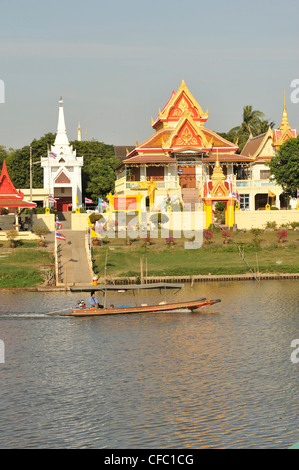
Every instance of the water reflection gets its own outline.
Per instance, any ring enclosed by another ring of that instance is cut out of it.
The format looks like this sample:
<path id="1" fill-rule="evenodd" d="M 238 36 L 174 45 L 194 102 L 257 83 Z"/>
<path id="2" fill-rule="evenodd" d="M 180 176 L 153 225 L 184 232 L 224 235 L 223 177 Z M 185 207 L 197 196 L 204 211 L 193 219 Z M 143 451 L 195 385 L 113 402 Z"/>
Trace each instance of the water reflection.
<path id="1" fill-rule="evenodd" d="M 298 281 L 270 281 L 259 284 L 253 282 L 197 284 L 192 288 L 188 285 L 174 297 L 178 300 L 189 300 L 203 296 L 222 299 L 222 303 L 191 314 L 148 314 L 79 319 L 46 314 L 78 304 L 85 294 L 56 293 L 44 294 L 0 292 L 0 337 L 6 345 L 6 363 L 0 366 L 0 400 L 1 414 L 0 447 L 109 448 L 270 448 L 286 447 L 299 440 L 297 403 L 298 367 L 290 362 L 291 340 L 298 337 Z M 111 297 L 114 304 L 134 305 L 132 295 L 127 293 Z M 159 291 L 151 291 L 143 295 L 143 303 L 152 303 L 163 300 Z"/>

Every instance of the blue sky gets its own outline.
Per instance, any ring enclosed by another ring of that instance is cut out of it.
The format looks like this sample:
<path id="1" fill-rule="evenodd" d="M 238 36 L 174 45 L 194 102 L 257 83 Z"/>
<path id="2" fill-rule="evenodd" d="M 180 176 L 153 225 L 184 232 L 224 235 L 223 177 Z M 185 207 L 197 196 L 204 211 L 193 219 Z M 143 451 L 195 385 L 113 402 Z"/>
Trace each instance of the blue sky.
<path id="1" fill-rule="evenodd" d="M 33 0 L 1 0 L 0 56 L 0 78 L 5 84 L 5 103 L 0 105 L 0 145 L 18 148 L 49 132 L 56 132 L 59 96 L 64 97 L 66 122 L 69 140 L 75 139 L 77 126 L 80 120 L 83 135 L 109 144 L 122 145 L 133 145 L 146 139 L 152 134 L 151 121 L 184 79 L 191 92 L 204 110 L 209 109 L 209 119 L 205 126 L 215 131 L 227 131 L 241 122 L 243 105 L 250 105 L 264 112 L 266 117 L 280 124 L 283 102 L 283 93 L 286 88 L 290 125 L 299 129 L 299 104 L 290 103 L 291 81 L 299 77 L 298 8 L 296 0 L 277 1 L 259 0 L 244 1 L 160 0 L 144 1 L 58 0 L 48 2 Z"/>

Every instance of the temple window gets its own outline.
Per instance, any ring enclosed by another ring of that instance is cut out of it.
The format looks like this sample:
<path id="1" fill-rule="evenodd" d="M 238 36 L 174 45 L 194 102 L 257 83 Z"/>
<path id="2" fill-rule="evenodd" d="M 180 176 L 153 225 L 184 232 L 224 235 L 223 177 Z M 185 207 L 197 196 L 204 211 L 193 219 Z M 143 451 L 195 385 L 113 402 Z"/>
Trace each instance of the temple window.
<path id="1" fill-rule="evenodd" d="M 146 169 L 146 173 L 147 181 L 151 181 L 150 180 L 152 177 L 153 181 L 164 181 L 164 166 L 148 166 Z"/>
<path id="2" fill-rule="evenodd" d="M 131 167 L 127 169 L 127 181 L 140 181 L 140 168 L 139 166 L 137 167 Z"/>
<path id="3" fill-rule="evenodd" d="M 248 211 L 250 208 L 250 195 L 248 194 L 241 194 L 240 197 L 241 197 L 240 202 L 240 209 L 243 210 L 247 209 Z"/>

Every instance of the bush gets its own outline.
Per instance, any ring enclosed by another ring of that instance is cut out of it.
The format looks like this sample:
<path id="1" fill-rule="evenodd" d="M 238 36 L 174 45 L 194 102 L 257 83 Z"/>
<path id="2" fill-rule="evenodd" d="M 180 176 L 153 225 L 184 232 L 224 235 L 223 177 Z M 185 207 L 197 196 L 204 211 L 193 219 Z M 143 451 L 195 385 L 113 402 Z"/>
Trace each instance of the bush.
<path id="1" fill-rule="evenodd" d="M 34 228 L 34 233 L 41 239 L 42 239 L 46 236 L 44 235 L 49 232 L 48 227 L 44 225 L 45 226 L 36 225 Z"/>
<path id="2" fill-rule="evenodd" d="M 169 219 L 167 215 L 163 213 L 159 212 L 151 215 L 150 220 L 152 223 L 158 226 L 167 222 L 168 222 Z"/>
<path id="3" fill-rule="evenodd" d="M 204 230 L 203 235 L 204 238 L 206 242 L 207 243 L 211 242 L 210 241 L 213 237 L 213 232 L 210 230 Z"/>
<path id="4" fill-rule="evenodd" d="M 18 235 L 18 232 L 15 230 L 12 229 L 7 232 L 6 231 L 6 236 L 8 240 L 12 242 Z"/>
<path id="5" fill-rule="evenodd" d="M 228 239 L 233 238 L 233 235 L 230 230 L 226 229 L 223 229 L 221 234 L 222 234 L 223 239 L 226 240 L 230 240 Z"/>
<path id="6" fill-rule="evenodd" d="M 276 234 L 277 238 L 281 241 L 286 240 L 288 235 L 288 233 L 287 229 L 280 229 Z"/>
<path id="7" fill-rule="evenodd" d="M 273 230 L 277 229 L 277 222 L 275 221 L 268 221 L 265 226 L 266 229 L 275 229 Z"/>
<path id="8" fill-rule="evenodd" d="M 9 214 L 9 210 L 3 207 L 1 207 L 0 210 L 0 215 L 5 215 Z"/>
<path id="9" fill-rule="evenodd" d="M 90 223 L 94 225 L 97 221 L 103 218 L 103 215 L 94 213 L 91 213 L 89 217 Z"/>

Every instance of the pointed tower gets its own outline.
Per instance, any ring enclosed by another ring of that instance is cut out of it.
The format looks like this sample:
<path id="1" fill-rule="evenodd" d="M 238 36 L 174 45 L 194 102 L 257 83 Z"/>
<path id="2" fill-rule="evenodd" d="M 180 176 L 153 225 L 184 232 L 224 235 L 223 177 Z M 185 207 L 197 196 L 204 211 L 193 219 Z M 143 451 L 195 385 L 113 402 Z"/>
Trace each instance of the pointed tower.
<path id="1" fill-rule="evenodd" d="M 284 91 L 284 102 L 282 118 L 281 123 L 279 129 L 275 130 L 274 129 L 273 138 L 273 142 L 272 144 L 275 150 L 275 152 L 279 151 L 280 147 L 291 138 L 296 138 L 297 136 L 297 130 L 295 129 L 291 129 L 291 127 L 288 120 L 288 117 L 286 105 L 286 96 Z"/>
<path id="2" fill-rule="evenodd" d="M 57 211 L 67 211 L 76 209 L 77 206 L 82 204 L 82 186 L 81 169 L 83 165 L 83 157 L 77 157 L 76 152 L 70 144 L 68 139 L 65 122 L 63 102 L 62 96 L 59 101 L 58 121 L 56 138 L 48 153 L 47 157 L 41 159 L 41 165 L 44 170 L 44 188 L 49 190 L 49 195 L 52 195 L 57 201 Z"/>
<path id="3" fill-rule="evenodd" d="M 81 126 L 79 122 L 79 124 L 77 130 L 77 140 L 80 141 L 82 140 Z"/>
<path id="4" fill-rule="evenodd" d="M 64 114 L 63 101 L 62 96 L 59 101 L 59 111 L 58 122 L 56 140 L 55 138 L 54 146 L 69 146 L 69 141 L 67 136 L 66 129 Z"/>
<path id="5" fill-rule="evenodd" d="M 286 95 L 284 90 L 284 103 L 282 119 L 280 126 L 280 130 L 283 132 L 289 130 L 291 130 L 291 126 L 289 124 L 287 111 L 286 106 Z"/>

